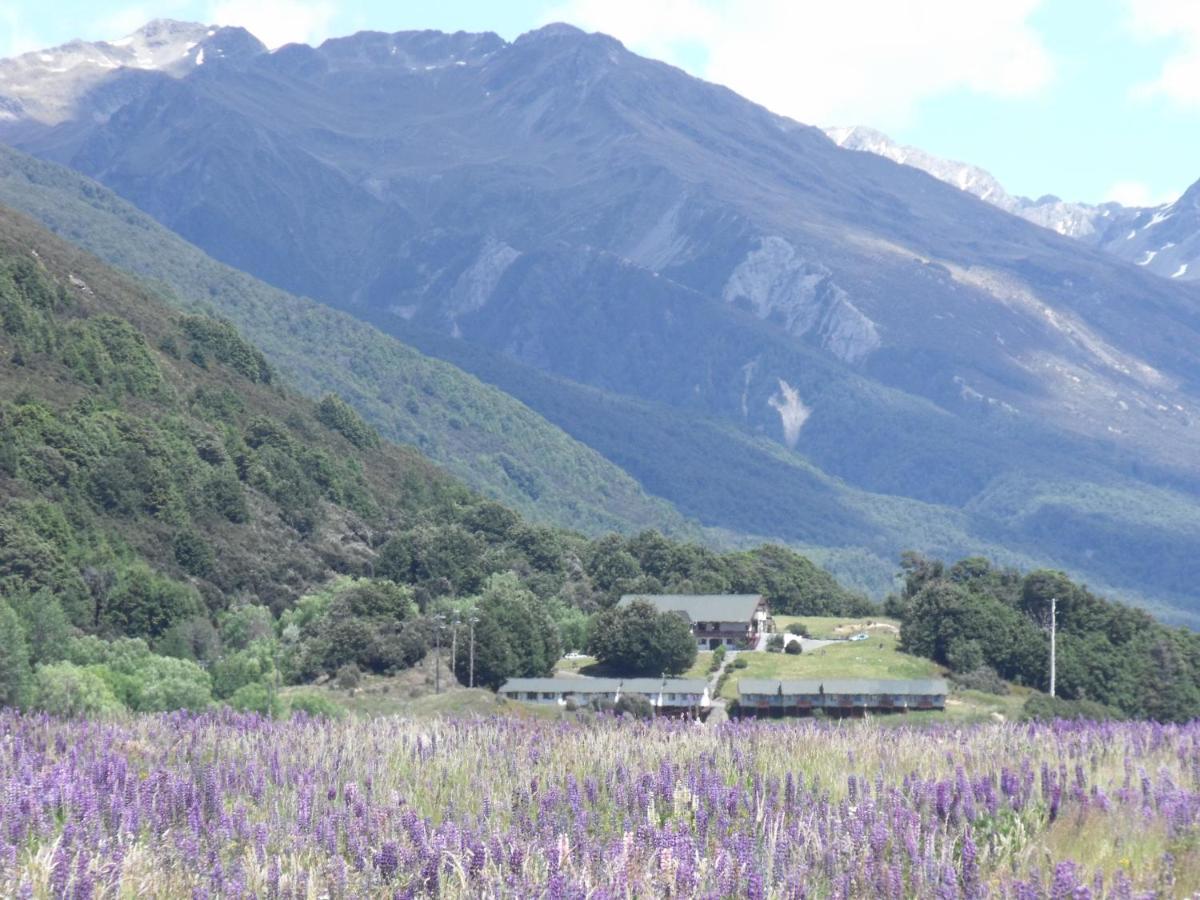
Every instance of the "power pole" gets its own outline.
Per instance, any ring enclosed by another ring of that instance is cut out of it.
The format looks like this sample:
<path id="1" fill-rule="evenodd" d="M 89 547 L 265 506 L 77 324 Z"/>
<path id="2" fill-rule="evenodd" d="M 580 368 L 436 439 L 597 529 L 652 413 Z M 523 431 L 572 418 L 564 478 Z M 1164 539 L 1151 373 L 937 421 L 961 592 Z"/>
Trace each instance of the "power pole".
<path id="1" fill-rule="evenodd" d="M 435 641 L 436 653 L 435 676 L 435 694 L 440 694 L 441 643 L 441 632 L 443 625 L 444 616 L 440 614 L 435 617 Z"/>
<path id="2" fill-rule="evenodd" d="M 475 646 L 475 625 L 478 620 L 478 616 L 472 616 L 469 620 L 470 637 L 469 644 L 469 687 L 474 688 L 474 668 Z"/>
<path id="3" fill-rule="evenodd" d="M 1051 697 L 1056 696 L 1056 606 L 1057 602 L 1056 598 L 1052 598 L 1051 605 L 1051 637 L 1050 660 L 1050 693 Z"/>
<path id="4" fill-rule="evenodd" d="M 451 652 L 451 671 L 456 673 L 456 657 L 457 637 L 459 622 L 456 616 L 450 627 L 452 639 Z"/>

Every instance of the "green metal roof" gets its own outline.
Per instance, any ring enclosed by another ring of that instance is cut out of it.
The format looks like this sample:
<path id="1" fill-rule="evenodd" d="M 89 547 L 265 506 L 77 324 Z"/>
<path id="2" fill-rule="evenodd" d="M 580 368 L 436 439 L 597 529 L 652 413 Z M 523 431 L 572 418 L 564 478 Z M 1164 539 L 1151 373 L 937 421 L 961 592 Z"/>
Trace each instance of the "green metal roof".
<path id="1" fill-rule="evenodd" d="M 739 694 L 768 695 L 817 695 L 821 693 L 837 695 L 946 695 L 947 683 L 942 679 L 783 679 L 762 679 L 744 678 L 739 680 L 738 688 Z"/>
<path id="2" fill-rule="evenodd" d="M 749 623 L 762 600 L 761 594 L 725 595 L 670 595 L 631 594 L 622 596 L 619 605 L 626 606 L 637 600 L 645 600 L 661 612 L 676 612 L 693 622 L 726 622 Z"/>

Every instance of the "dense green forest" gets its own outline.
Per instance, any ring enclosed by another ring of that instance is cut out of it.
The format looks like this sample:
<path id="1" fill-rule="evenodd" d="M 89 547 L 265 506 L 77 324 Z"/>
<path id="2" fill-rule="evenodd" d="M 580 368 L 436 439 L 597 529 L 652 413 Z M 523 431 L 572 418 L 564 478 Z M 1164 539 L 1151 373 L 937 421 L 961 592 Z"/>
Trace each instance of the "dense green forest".
<path id="1" fill-rule="evenodd" d="M 904 556 L 905 589 L 887 600 L 886 611 L 902 620 L 902 649 L 945 663 L 966 684 L 987 684 L 997 676 L 1045 691 L 1049 688 L 1049 629 L 1052 599 L 1057 601 L 1057 649 L 1056 696 L 1068 701 L 1086 702 L 1091 713 L 1166 720 L 1184 720 L 1200 717 L 1200 633 L 1159 624 L 1146 612 L 1101 598 L 1059 572 L 1040 570 L 1027 573 L 995 566 L 981 558 L 968 558 L 951 565 L 910 553 Z M 1058 716 L 1069 713 L 1071 706 L 1050 707 Z"/>
<path id="2" fill-rule="evenodd" d="M 630 591 L 762 591 L 780 611 L 823 613 L 867 611 L 873 607 L 802 556 L 776 545 L 725 554 L 654 533 L 596 537 L 529 523 L 500 503 L 481 497 L 409 449 L 389 443 L 335 395 L 314 403 L 288 388 L 263 355 L 226 321 L 178 312 L 136 283 L 10 213 L 0 216 L 0 640 L 0 687 L 4 701 L 64 713 L 195 708 L 223 700 L 241 708 L 275 709 L 277 684 L 362 671 L 390 673 L 423 658 L 437 629 L 456 616 L 477 618 L 477 681 L 495 685 L 510 675 L 547 673 L 563 649 L 584 646 L 589 617 Z"/>

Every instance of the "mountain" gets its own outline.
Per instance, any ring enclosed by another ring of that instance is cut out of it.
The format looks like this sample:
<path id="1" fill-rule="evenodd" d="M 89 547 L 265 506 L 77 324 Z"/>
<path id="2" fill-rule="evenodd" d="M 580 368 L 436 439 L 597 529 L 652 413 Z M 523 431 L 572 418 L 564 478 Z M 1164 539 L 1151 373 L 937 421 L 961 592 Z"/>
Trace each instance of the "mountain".
<path id="1" fill-rule="evenodd" d="M 1183 280 L 1200 278 L 1200 181 L 1174 202 L 1148 208 L 1129 208 L 1113 202 L 1096 205 L 1068 202 L 1049 195 L 1035 200 L 1009 194 L 989 172 L 970 164 L 947 160 L 915 147 L 900 144 L 879 131 L 861 126 L 825 128 L 827 135 L 842 148 L 872 153 L 916 168 L 1004 210 L 1043 227 L 1103 249 L 1117 257 L 1165 277 Z"/>
<path id="2" fill-rule="evenodd" d="M 1064 201 L 1051 195 L 1034 200 L 1009 194 L 998 180 L 987 171 L 969 164 L 945 159 L 913 146 L 898 143 L 880 131 L 863 126 L 825 127 L 825 133 L 839 146 L 849 150 L 874 153 L 897 163 L 914 167 L 1010 213 L 1063 235 L 1091 241 L 1099 234 L 1106 232 L 1114 219 L 1124 221 L 1131 212 L 1119 204 L 1109 203 L 1100 206 Z"/>
<path id="3" fill-rule="evenodd" d="M 1111 235 L 1102 245 L 1109 252 L 1161 276 L 1184 281 L 1200 279 L 1200 180 L 1174 201 L 1157 207 L 1141 210 L 1121 226 L 1119 233 Z"/>
<path id="4" fill-rule="evenodd" d="M 58 122 L 28 114 L 0 125 L 3 140 L 94 177 L 218 259 L 282 288 L 327 302 L 497 383 L 632 474 L 704 523 L 851 551 L 877 539 L 846 498 L 875 497 L 924 513 L 932 531 L 953 531 L 970 548 L 997 545 L 1188 613 L 1200 562 L 1200 466 L 1195 455 L 1200 309 L 1195 291 L 1022 220 L 908 166 L 840 148 L 825 135 L 628 50 L 611 38 L 550 25 L 510 43 L 490 34 L 364 33 L 309 46 L 215 57 L 184 72 L 116 69 L 76 96 L 72 118 Z M 671 478 L 677 457 L 703 480 Z M 131 98 L 110 113 L 97 104 L 117 94 Z"/>
<path id="5" fill-rule="evenodd" d="M 112 692 L 144 712 L 207 706 L 210 691 L 229 699 L 245 683 L 268 684 L 279 666 L 291 682 L 333 673 L 350 661 L 379 674 L 409 667 L 429 650 L 439 604 L 480 602 L 480 662 L 511 676 L 518 635 L 536 626 L 538 646 L 550 648 L 537 666 L 552 670 L 561 637 L 580 647 L 588 613 L 615 603 L 625 590 L 758 589 L 782 612 L 869 614 L 873 607 L 802 557 L 778 546 L 724 554 L 647 531 L 628 539 L 612 534 L 592 540 L 572 532 L 526 523 L 516 513 L 472 491 L 411 449 L 386 442 L 336 394 L 314 401 L 295 392 L 261 352 L 224 321 L 172 308 L 145 287 L 4 207 L 0 207 L 0 605 L 7 653 L 0 697 L 7 704 L 25 702 L 26 665 L 69 662 L 88 667 L 70 702 L 40 706 L 68 713 L 87 703 L 86 683 L 99 673 Z M 524 627 L 488 623 L 488 596 L 507 591 L 524 608 Z M 176 683 L 146 691 L 93 666 L 111 661 L 118 672 Z M 144 660 L 149 651 L 209 664 L 209 673 L 193 665 Z M 179 696 L 181 674 L 196 690 Z M 39 682 L 71 673 L 38 672 Z"/>
<path id="6" fill-rule="evenodd" d="M 331 391 L 349 400 L 386 438 L 414 446 L 476 488 L 536 519 L 591 533 L 613 529 L 630 532 L 650 527 L 678 535 L 699 533 L 695 525 L 684 521 L 667 503 L 647 496 L 632 478 L 519 403 L 452 366 L 425 356 L 346 314 L 288 294 L 211 259 L 103 187 L 67 169 L 0 147 L 0 201 L 33 216 L 48 228 L 120 268 L 165 287 L 162 298 L 211 312 L 236 324 L 297 387 L 315 398 Z"/>

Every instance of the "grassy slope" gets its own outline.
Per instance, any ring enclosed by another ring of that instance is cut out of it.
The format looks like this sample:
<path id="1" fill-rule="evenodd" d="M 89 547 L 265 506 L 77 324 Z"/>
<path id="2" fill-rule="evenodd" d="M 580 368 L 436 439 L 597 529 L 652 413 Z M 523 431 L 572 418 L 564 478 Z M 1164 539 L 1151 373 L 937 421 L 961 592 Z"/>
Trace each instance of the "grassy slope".
<path id="1" fill-rule="evenodd" d="M 727 700 L 736 699 L 738 678 L 843 678 L 900 679 L 944 677 L 946 671 L 934 661 L 901 652 L 898 648 L 899 634 L 896 621 L 882 617 L 863 619 L 809 616 L 775 616 L 776 628 L 782 631 L 791 623 L 801 622 L 807 626 L 811 637 L 818 639 L 834 639 L 863 630 L 872 636 L 869 640 L 834 644 L 798 655 L 753 652 L 738 654 L 750 664 L 745 669 L 733 669 L 720 694 Z M 1022 705 L 1032 690 L 1013 686 L 1007 695 L 995 695 L 972 690 L 958 690 L 951 685 L 945 712 L 914 712 L 902 717 L 875 716 L 881 721 L 909 724 L 950 720 L 974 721 L 990 718 L 994 713 L 1012 720 L 1020 715 Z"/>
<path id="2" fill-rule="evenodd" d="M 334 391 L 353 405 L 390 440 L 411 444 L 476 488 L 535 518 L 591 533 L 652 527 L 677 535 L 697 533 L 667 502 L 648 497 L 632 478 L 590 448 L 569 437 L 518 401 L 449 364 L 432 359 L 346 314 L 281 291 L 219 263 L 99 185 L 67 169 L 0 147 L 0 202 L 22 210 L 64 238 L 120 268 L 164 286 L 163 299 L 202 307 L 233 322 L 301 391 L 314 396 Z"/>

